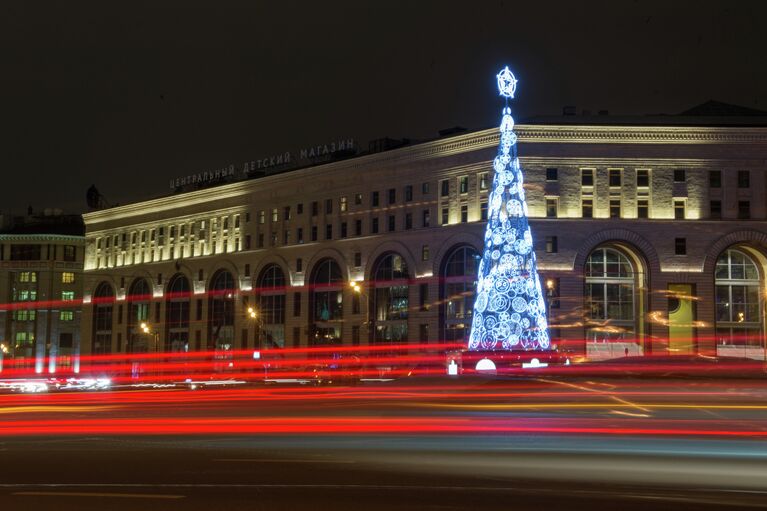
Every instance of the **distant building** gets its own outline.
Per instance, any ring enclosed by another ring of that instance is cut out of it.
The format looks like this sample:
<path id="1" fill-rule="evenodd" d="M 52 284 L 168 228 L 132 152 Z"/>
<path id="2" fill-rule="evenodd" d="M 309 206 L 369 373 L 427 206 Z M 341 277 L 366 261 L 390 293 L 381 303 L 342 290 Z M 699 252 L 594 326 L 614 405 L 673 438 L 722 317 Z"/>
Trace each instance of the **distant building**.
<path id="1" fill-rule="evenodd" d="M 80 322 L 83 279 L 84 229 L 81 215 L 63 215 L 60 210 L 46 210 L 37 216 L 31 212 L 25 217 L 4 218 L 0 231 L 0 294 L 2 298 L 0 308 L 0 368 L 7 374 L 12 374 L 11 369 L 16 368 L 39 373 L 51 373 L 76 370 L 80 345 Z"/>
<path id="2" fill-rule="evenodd" d="M 476 256 L 481 251 L 498 131 L 493 129 L 457 135 L 292 171 L 159 198 L 85 214 L 86 246 L 82 352 L 110 353 L 250 348 L 269 345 L 288 346 L 465 340 L 471 322 Z M 711 102 L 677 116 L 620 117 L 568 115 L 536 119 L 516 126 L 535 246 L 548 301 L 554 344 L 593 359 L 644 353 L 763 356 L 767 262 L 767 113 Z M 139 328 L 141 321 L 152 324 L 152 338 Z M 256 322 L 245 311 L 254 306 L 261 314 Z M 360 293 L 348 285 L 360 280 Z"/>

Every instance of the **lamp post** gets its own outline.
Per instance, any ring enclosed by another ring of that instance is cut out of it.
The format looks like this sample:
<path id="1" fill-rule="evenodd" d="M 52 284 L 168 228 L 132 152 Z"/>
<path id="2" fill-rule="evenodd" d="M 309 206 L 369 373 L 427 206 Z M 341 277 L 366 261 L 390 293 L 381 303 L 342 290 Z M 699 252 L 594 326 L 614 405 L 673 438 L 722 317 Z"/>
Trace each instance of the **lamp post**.
<path id="1" fill-rule="evenodd" d="M 140 325 L 142 332 L 147 335 L 152 335 L 153 343 L 153 350 L 148 350 L 155 353 L 159 353 L 159 331 L 153 330 L 149 324 L 143 321 Z M 154 365 L 158 363 L 157 361 L 154 361 Z"/>
<path id="2" fill-rule="evenodd" d="M 262 360 L 262 364 L 264 369 L 264 381 L 267 377 L 267 365 L 265 361 L 263 361 L 263 356 L 261 352 L 263 349 L 262 337 L 263 327 L 263 319 L 256 309 L 253 307 L 248 307 L 247 312 L 249 318 L 254 321 L 254 323 L 256 330 L 255 334 L 256 342 L 256 352 L 253 354 L 255 359 L 255 353 L 258 353 L 258 358 Z"/>
<path id="3" fill-rule="evenodd" d="M 350 287 L 354 293 L 365 298 L 365 302 L 364 306 L 365 312 L 365 320 L 363 324 L 367 333 L 369 334 L 370 323 L 369 314 L 369 298 L 367 294 L 362 291 L 362 281 L 350 281 Z"/>

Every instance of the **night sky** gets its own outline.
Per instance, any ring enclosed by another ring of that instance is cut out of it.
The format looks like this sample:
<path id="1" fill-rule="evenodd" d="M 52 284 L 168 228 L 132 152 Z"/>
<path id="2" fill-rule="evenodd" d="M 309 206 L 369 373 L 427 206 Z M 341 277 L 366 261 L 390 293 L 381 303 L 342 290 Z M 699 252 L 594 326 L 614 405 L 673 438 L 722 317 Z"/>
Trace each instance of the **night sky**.
<path id="1" fill-rule="evenodd" d="M 0 92 L 1 98 L 0 211 L 19 214 L 32 204 L 35 208 L 58 207 L 74 214 L 85 210 L 85 190 L 94 183 L 111 203 L 125 203 L 168 193 L 169 178 L 218 168 L 297 148 L 354 136 L 363 146 L 376 137 L 434 138 L 438 130 L 458 125 L 475 130 L 498 123 L 500 105 L 493 75 L 507 63 L 520 80 L 513 106 L 516 117 L 559 114 L 563 105 L 615 114 L 676 113 L 710 99 L 767 110 L 767 69 L 765 65 L 767 2 L 526 1 L 292 2 L 210 2 L 205 6 L 189 0 L 181 2 L 53 2 L 4 1 L 0 7 Z"/>

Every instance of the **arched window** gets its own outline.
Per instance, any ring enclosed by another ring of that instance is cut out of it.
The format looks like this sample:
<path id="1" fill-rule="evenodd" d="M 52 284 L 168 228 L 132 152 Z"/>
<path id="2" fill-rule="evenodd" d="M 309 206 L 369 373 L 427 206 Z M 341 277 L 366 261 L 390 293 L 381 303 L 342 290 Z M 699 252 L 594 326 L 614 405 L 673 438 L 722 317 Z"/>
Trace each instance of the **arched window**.
<path id="1" fill-rule="evenodd" d="M 285 325 L 286 281 L 284 271 L 276 264 L 269 264 L 261 273 L 257 283 L 261 324 L 261 329 L 258 334 L 259 345 L 267 349 L 277 347 L 284 347 L 285 339 Z"/>
<path id="2" fill-rule="evenodd" d="M 373 303 L 374 341 L 381 343 L 394 343 L 407 342 L 408 336 L 409 288 L 409 274 L 406 262 L 398 253 L 388 253 L 379 258 L 373 268 Z"/>
<path id="3" fill-rule="evenodd" d="M 442 266 L 440 289 L 440 307 L 442 331 L 439 338 L 447 341 L 468 341 L 471 327 L 474 297 L 476 288 L 476 279 L 479 255 L 475 249 L 469 246 L 460 246 L 452 250 L 445 259 Z"/>
<path id="4" fill-rule="evenodd" d="M 93 316 L 93 327 L 92 348 L 91 352 L 94 354 L 106 354 L 111 353 L 112 341 L 113 308 L 114 304 L 114 292 L 112 286 L 106 282 L 101 282 L 96 288 L 92 298 Z"/>
<path id="5" fill-rule="evenodd" d="M 154 345 L 155 339 L 153 333 L 149 334 L 142 331 L 141 322 L 148 323 L 151 294 L 149 284 L 146 279 L 140 278 L 133 281 L 131 285 L 127 296 L 128 308 L 129 312 L 128 319 L 128 344 L 127 349 L 128 353 L 141 353 L 148 352 L 151 344 L 152 351 L 157 351 L 160 347 Z M 158 325 L 151 325 L 152 331 L 154 332 Z"/>
<path id="6" fill-rule="evenodd" d="M 594 250 L 588 257 L 585 268 L 585 298 L 586 318 L 589 325 L 587 332 L 587 339 L 593 342 L 616 341 L 639 342 L 640 332 L 638 326 L 639 313 L 637 289 L 639 280 L 639 273 L 626 254 L 614 248 L 604 247 Z"/>
<path id="7" fill-rule="evenodd" d="M 341 322 L 343 318 L 343 292 L 344 282 L 341 270 L 337 262 L 329 257 L 318 262 L 312 271 L 310 296 L 311 300 L 310 306 L 311 314 L 311 344 L 316 345 L 341 344 Z"/>
<path id="8" fill-rule="evenodd" d="M 719 345 L 762 346 L 762 305 L 760 276 L 757 266 L 752 258 L 744 252 L 736 249 L 728 249 L 717 260 L 715 274 L 716 331 Z"/>
<path id="9" fill-rule="evenodd" d="M 167 286 L 166 301 L 166 317 L 167 333 L 164 350 L 174 352 L 185 352 L 189 350 L 190 299 L 191 295 L 191 291 L 189 279 L 180 273 L 173 276 L 169 281 Z"/>
<path id="10" fill-rule="evenodd" d="M 209 335 L 208 350 L 227 351 L 234 348 L 234 310 L 236 290 L 235 282 L 231 273 L 225 270 L 219 270 L 212 276 L 209 292 Z"/>

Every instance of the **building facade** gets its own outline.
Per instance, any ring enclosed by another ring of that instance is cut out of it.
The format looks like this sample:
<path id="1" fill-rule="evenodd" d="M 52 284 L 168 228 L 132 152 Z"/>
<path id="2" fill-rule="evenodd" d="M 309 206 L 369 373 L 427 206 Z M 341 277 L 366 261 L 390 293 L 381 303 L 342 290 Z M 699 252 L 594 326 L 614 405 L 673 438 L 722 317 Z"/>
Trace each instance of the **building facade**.
<path id="1" fill-rule="evenodd" d="M 0 373 L 10 374 L 15 369 L 25 373 L 50 374 L 77 370 L 80 350 L 82 279 L 85 240 L 80 216 L 64 216 L 57 214 L 26 217 L 9 224 L 0 233 L 0 292 L 4 298 L 0 314 Z"/>
<path id="2" fill-rule="evenodd" d="M 260 346 L 360 345 L 383 342 L 428 342 L 465 340 L 469 332 L 477 258 L 481 250 L 498 133 L 494 128 L 335 162 L 174 195 L 85 214 L 86 238 L 82 348 L 84 353 L 248 349 Z M 576 117 L 566 122 L 516 126 L 535 248 L 547 294 L 552 337 L 560 349 L 596 358 L 641 354 L 723 354 L 763 357 L 767 252 L 767 129 L 751 121 L 750 126 L 673 126 L 668 122 L 615 125 L 579 124 Z M 151 325 L 153 336 L 140 329 L 141 322 Z"/>

